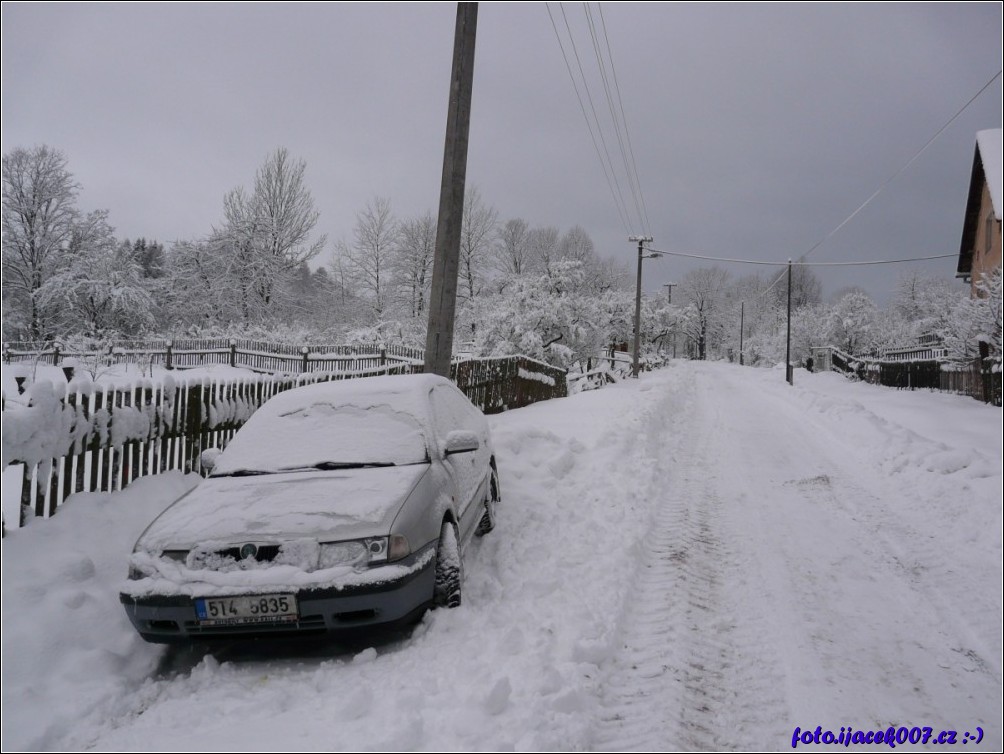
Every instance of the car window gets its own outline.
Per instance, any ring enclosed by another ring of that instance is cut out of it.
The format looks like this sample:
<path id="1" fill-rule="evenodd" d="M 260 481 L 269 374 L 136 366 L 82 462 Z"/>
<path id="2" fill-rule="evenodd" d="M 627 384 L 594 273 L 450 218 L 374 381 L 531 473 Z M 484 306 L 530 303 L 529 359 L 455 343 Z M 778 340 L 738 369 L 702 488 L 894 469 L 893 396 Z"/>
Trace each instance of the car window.
<path id="1" fill-rule="evenodd" d="M 478 437 L 484 439 L 484 430 L 486 423 L 482 414 L 458 389 L 445 385 L 438 385 L 432 391 L 433 414 L 440 434 L 443 438 L 452 430 L 467 430 L 477 433 Z"/>
<path id="2" fill-rule="evenodd" d="M 367 405 L 334 405 L 320 400 L 303 406 L 289 407 L 277 414 L 256 413 L 234 438 L 214 468 L 213 476 L 260 471 L 269 472 L 313 467 L 328 468 L 355 465 L 400 465 L 425 462 L 429 459 L 423 422 L 410 413 L 390 405 L 375 403 Z"/>

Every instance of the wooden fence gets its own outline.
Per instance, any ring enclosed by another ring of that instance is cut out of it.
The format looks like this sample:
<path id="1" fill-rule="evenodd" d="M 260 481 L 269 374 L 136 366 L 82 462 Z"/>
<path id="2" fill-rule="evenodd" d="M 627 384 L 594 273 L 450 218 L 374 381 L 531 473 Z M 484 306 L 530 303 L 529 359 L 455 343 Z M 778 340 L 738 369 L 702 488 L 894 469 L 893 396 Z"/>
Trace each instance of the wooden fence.
<path id="1" fill-rule="evenodd" d="M 3 359 L 6 364 L 27 362 L 49 364 L 56 366 L 70 364 L 75 360 L 93 368 L 124 363 L 140 363 L 179 369 L 218 365 L 244 368 L 263 373 L 301 373 L 317 371 L 356 371 L 400 363 L 413 364 L 424 360 L 424 350 L 399 344 L 388 344 L 380 346 L 329 344 L 292 345 L 247 339 L 217 338 L 213 339 L 133 340 L 116 341 L 106 344 L 99 350 L 80 350 L 57 344 L 28 342 L 3 343 Z"/>
<path id="2" fill-rule="evenodd" d="M 1002 385 L 1000 360 L 975 358 L 970 364 L 959 365 L 937 360 L 909 361 L 883 361 L 850 356 L 836 349 L 832 349 L 831 360 L 833 370 L 853 375 L 870 383 L 902 389 L 929 389 L 966 395 L 996 406 L 1002 406 Z"/>
<path id="3" fill-rule="evenodd" d="M 403 374 L 423 371 L 421 364 L 399 363 L 357 372 L 315 372 L 294 376 L 254 376 L 240 379 L 184 381 L 167 380 L 164 385 L 139 384 L 129 388 L 79 389 L 62 396 L 16 405 L 13 400 L 4 402 L 5 447 L 9 439 L 33 430 L 43 435 L 40 450 L 36 441 L 32 458 L 16 458 L 17 453 L 4 448 L 5 474 L 11 466 L 22 465 L 21 508 L 44 518 L 52 516 L 67 497 L 76 492 L 108 492 L 120 490 L 138 477 L 173 470 L 201 472 L 200 455 L 208 447 L 223 448 L 254 411 L 276 393 L 307 384 L 382 374 Z M 486 413 L 494 413 L 567 394 L 565 371 L 523 356 L 456 362 L 451 369 L 454 382 Z M 43 422 L 58 429 L 32 427 Z"/>

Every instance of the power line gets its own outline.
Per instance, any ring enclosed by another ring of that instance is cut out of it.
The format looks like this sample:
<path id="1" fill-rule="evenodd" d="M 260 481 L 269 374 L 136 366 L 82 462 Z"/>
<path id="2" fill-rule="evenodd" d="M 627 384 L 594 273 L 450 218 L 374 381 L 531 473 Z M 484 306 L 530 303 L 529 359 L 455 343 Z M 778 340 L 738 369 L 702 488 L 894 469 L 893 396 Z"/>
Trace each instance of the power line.
<path id="1" fill-rule="evenodd" d="M 645 221 L 646 235 L 651 235 L 647 207 L 642 190 L 629 131 L 628 127 L 615 66 L 604 17 L 602 5 L 597 3 L 609 60 L 622 120 L 627 141 L 630 160 L 635 182 L 637 186 Z"/>
<path id="2" fill-rule="evenodd" d="M 546 8 L 568 72 L 594 147 L 601 164 L 606 181 L 625 232 L 631 232 L 624 209 L 619 201 L 597 141 L 592 124 L 589 118 L 563 44 L 548 3 L 544 3 Z"/>
<path id="3" fill-rule="evenodd" d="M 894 180 L 919 158 L 938 137 L 995 81 L 1001 76 L 1004 70 L 999 70 L 940 128 L 917 150 L 911 158 L 888 179 L 882 184 L 860 205 L 838 225 L 815 244 L 799 258 L 801 260 L 812 253 L 827 241 L 860 212 Z M 785 273 L 783 271 L 761 295 L 765 295 L 784 278 Z"/>
<path id="4" fill-rule="evenodd" d="M 605 139 L 602 126 L 596 112 L 595 104 L 587 82 L 581 61 L 563 5 L 559 2 L 559 6 L 580 75 L 582 83 L 593 117 L 600 142 L 603 148 L 602 154 L 594 139 L 595 146 L 609 184 L 612 177 L 611 191 L 615 193 L 614 199 L 625 228 L 630 233 L 627 218 L 626 204 L 622 192 Z M 561 47 L 564 58 L 578 96 L 578 88 L 567 56 L 561 43 L 550 7 L 546 4 L 547 10 Z M 581 98 L 578 98 L 592 136 L 593 130 Z M 608 174 L 607 167 L 608 163 L 610 167 Z M 607 157 L 604 163 L 604 153 Z"/>
<path id="5" fill-rule="evenodd" d="M 618 117 L 613 94 L 611 90 L 612 64 L 611 60 L 611 75 L 608 75 L 607 68 L 602 48 L 599 42 L 591 8 L 588 3 L 583 3 L 586 21 L 602 85 L 625 173 L 639 225 L 642 230 L 647 232 L 639 192 L 639 187 L 632 172 L 625 143 L 626 137 L 626 122 L 622 122 Z"/>
<path id="6" fill-rule="evenodd" d="M 798 261 L 789 262 L 792 266 L 816 267 L 829 266 L 859 266 L 903 263 L 957 257 L 957 253 L 888 260 L 876 260 L 852 262 L 804 262 L 804 255 Z M 666 255 L 729 263 L 771 266 L 785 266 L 789 264 L 788 260 L 778 262 L 736 258 L 727 258 L 684 252 L 676 252 L 649 248 L 648 251 Z"/>

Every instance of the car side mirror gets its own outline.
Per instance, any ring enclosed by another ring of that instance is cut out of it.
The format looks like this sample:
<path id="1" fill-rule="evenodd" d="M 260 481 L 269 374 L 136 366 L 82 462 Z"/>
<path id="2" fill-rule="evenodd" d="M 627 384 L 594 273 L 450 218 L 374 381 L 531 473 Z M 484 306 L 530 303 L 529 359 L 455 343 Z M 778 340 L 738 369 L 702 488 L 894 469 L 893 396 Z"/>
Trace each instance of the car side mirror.
<path id="1" fill-rule="evenodd" d="M 211 473 L 222 451 L 217 448 L 213 447 L 205 450 L 200 454 L 200 461 L 202 469 L 206 474 Z"/>
<path id="2" fill-rule="evenodd" d="M 448 433 L 446 437 L 445 448 L 445 455 L 447 456 L 458 453 L 463 453 L 477 451 L 480 447 L 480 440 L 475 432 L 464 430 L 455 430 Z"/>

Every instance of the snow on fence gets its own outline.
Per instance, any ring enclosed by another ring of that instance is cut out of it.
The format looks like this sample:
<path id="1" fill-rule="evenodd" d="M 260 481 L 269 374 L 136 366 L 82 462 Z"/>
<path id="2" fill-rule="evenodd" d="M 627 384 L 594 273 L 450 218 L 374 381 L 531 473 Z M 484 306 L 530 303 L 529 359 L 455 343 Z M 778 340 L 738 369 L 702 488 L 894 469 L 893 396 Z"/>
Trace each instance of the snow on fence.
<path id="1" fill-rule="evenodd" d="M 424 360 L 424 350 L 399 344 L 389 344 L 380 346 L 315 344 L 299 346 L 246 339 L 217 338 L 213 339 L 193 339 L 116 341 L 103 345 L 102 350 L 77 350 L 52 343 L 4 343 L 3 358 L 5 363 L 25 362 L 48 363 L 57 366 L 71 359 L 100 363 L 105 366 L 122 363 L 147 363 L 171 369 L 181 369 L 213 365 L 224 365 L 271 373 L 290 373 L 320 371 L 355 371 L 385 366 L 396 363 L 413 364 Z"/>
<path id="2" fill-rule="evenodd" d="M 853 375 L 870 383 L 902 389 L 929 389 L 966 395 L 996 406 L 1002 406 L 1002 391 L 1001 362 L 996 359 L 974 359 L 970 364 L 958 364 L 934 359 L 913 361 L 888 361 L 851 356 L 835 348 L 831 350 L 831 368 L 848 375 Z"/>
<path id="3" fill-rule="evenodd" d="M 312 372 L 293 376 L 256 375 L 238 379 L 186 381 L 169 376 L 161 385 L 142 380 L 129 388 L 101 387 L 79 380 L 56 387 L 46 381 L 35 382 L 18 401 L 4 399 L 2 451 L 5 492 L 12 473 L 20 477 L 20 506 L 38 517 L 49 518 L 68 496 L 76 492 L 119 491 L 138 477 L 173 470 L 201 472 L 200 453 L 208 447 L 223 448 L 254 411 L 278 392 L 316 382 L 380 375 L 422 372 L 422 365 L 407 362 L 355 371 Z M 486 413 L 495 413 L 566 395 L 565 371 L 523 356 L 454 362 L 451 369 L 453 381 Z"/>
<path id="4" fill-rule="evenodd" d="M 567 396 L 566 370 L 524 356 L 481 358 L 454 362 L 451 366 L 451 378 L 470 400 L 486 414 L 498 413 L 507 410 L 526 406 L 538 401 Z"/>
<path id="5" fill-rule="evenodd" d="M 569 392 L 578 392 L 600 388 L 608 384 L 615 383 L 631 375 L 633 363 L 631 358 L 626 352 L 611 350 L 598 357 L 590 357 L 584 367 L 580 364 L 579 371 L 568 373 Z M 639 365 L 645 367 L 643 360 Z"/>

